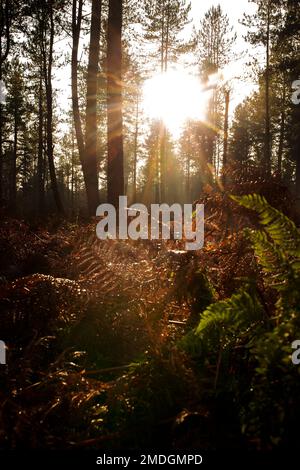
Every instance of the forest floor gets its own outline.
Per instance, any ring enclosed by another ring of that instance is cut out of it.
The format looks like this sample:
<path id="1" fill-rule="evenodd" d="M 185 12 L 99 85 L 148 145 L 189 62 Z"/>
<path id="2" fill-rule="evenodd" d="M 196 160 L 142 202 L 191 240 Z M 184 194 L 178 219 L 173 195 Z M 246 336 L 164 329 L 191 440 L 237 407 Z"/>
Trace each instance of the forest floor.
<path id="1" fill-rule="evenodd" d="M 185 355 L 176 348 L 176 343 L 192 325 L 197 325 L 200 310 L 212 299 L 206 299 L 202 276 L 199 270 L 203 261 L 191 252 L 184 252 L 178 242 L 162 242 L 100 241 L 95 238 L 95 224 L 81 226 L 69 224 L 44 228 L 33 228 L 15 219 L 7 219 L 1 225 L 1 282 L 0 286 L 1 338 L 7 345 L 7 366 L 1 376 L 1 442 L 4 447 L 26 446 L 31 447 L 99 446 L 102 441 L 113 447 L 121 443 L 131 446 L 163 444 L 171 446 L 176 422 L 179 426 L 190 413 L 196 421 L 191 424 L 197 427 L 208 412 L 188 411 L 195 408 L 197 381 Z M 241 242 L 230 237 L 232 249 L 228 251 L 228 242 L 218 247 L 229 260 L 231 272 L 213 267 L 217 255 L 211 258 L 211 273 L 216 283 L 225 286 L 224 277 L 233 276 L 240 261 L 237 247 Z M 212 246 L 205 249 L 204 257 L 216 250 Z M 187 435 L 183 439 L 186 445 Z"/>
<path id="2" fill-rule="evenodd" d="M 233 227 L 231 212 L 218 203 L 221 213 L 211 208 L 207 219 L 205 248 L 196 253 L 183 251 L 179 242 L 96 240 L 94 223 L 82 225 L 69 223 L 32 226 L 11 218 L 4 219 L 0 228 L 0 292 L 1 338 L 7 345 L 7 366 L 1 366 L 0 384 L 0 448 L 7 448 L 126 448 L 135 449 L 145 446 L 149 448 L 165 447 L 215 449 L 241 449 L 246 445 L 240 431 L 238 422 L 232 413 L 233 406 L 226 394 L 215 399 L 212 385 L 217 383 L 218 365 L 208 368 L 205 377 L 201 375 L 194 358 L 189 357 L 180 345 L 186 334 L 198 324 L 201 312 L 213 302 L 230 296 L 244 275 L 250 276 L 258 270 L 253 251 L 239 227 L 254 224 L 247 213 L 238 214 Z M 228 213 L 231 221 L 230 231 L 227 223 Z"/>

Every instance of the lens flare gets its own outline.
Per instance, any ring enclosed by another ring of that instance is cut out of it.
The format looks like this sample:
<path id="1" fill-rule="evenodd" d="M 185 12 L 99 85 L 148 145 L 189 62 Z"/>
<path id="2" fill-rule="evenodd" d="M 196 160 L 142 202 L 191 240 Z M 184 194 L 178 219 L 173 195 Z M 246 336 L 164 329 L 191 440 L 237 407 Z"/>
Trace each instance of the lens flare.
<path id="1" fill-rule="evenodd" d="M 178 134 L 187 120 L 204 120 L 208 101 L 211 95 L 211 91 L 203 91 L 203 86 L 199 78 L 195 77 L 183 72 L 174 70 L 154 76 L 146 81 L 143 90 L 143 107 L 145 112 L 150 118 L 157 119 L 162 119 L 171 133 Z"/>

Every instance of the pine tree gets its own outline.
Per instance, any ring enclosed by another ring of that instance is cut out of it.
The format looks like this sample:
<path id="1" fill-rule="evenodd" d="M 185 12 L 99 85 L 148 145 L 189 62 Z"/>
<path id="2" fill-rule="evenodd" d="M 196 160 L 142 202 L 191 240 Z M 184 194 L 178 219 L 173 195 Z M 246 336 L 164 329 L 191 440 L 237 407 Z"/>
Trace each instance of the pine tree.
<path id="1" fill-rule="evenodd" d="M 98 118 L 97 114 L 98 90 L 99 56 L 100 49 L 101 17 L 102 0 L 93 0 L 91 10 L 90 36 L 88 65 L 87 76 L 86 113 L 85 134 L 84 134 L 79 104 L 78 73 L 78 57 L 79 41 L 83 16 L 83 0 L 73 0 L 72 15 L 72 36 L 73 40 L 71 69 L 72 73 L 72 101 L 75 129 L 77 142 L 84 178 L 87 197 L 88 211 L 90 215 L 94 215 L 99 202 L 98 173 L 98 151 L 97 138 Z"/>
<path id="2" fill-rule="evenodd" d="M 13 139 L 12 140 L 12 147 L 10 163 L 9 182 L 9 205 L 12 212 L 16 212 L 17 184 L 17 166 L 19 154 L 19 144 L 21 131 L 24 130 L 24 119 L 26 108 L 24 80 L 24 72 L 22 67 L 18 60 L 14 60 L 11 65 L 11 71 L 8 77 L 9 81 L 7 101 L 7 105 L 6 106 L 8 115 L 11 117 L 11 127 Z"/>
<path id="3" fill-rule="evenodd" d="M 108 202 L 118 208 L 119 200 L 119 196 L 124 195 L 124 160 L 123 137 L 123 116 L 122 87 L 122 37 L 123 15 L 123 4 L 122 0 L 109 0 L 109 9 L 107 33 L 107 115 L 108 129 L 107 133 L 108 145 L 107 187 L 107 196 Z"/>
<path id="4" fill-rule="evenodd" d="M 150 42 L 156 46 L 154 58 L 159 57 L 158 65 L 161 73 L 167 72 L 170 63 L 176 63 L 179 55 L 189 50 L 191 44 L 187 43 L 178 36 L 189 22 L 189 15 L 191 8 L 191 4 L 181 0 L 167 0 L 159 1 L 145 0 L 145 27 L 146 33 L 145 38 Z M 163 203 L 167 198 L 166 190 L 167 186 L 166 171 L 167 130 L 165 124 L 161 122 L 159 133 L 160 135 L 160 143 L 159 162 L 156 166 L 158 173 L 157 177 L 160 177 L 159 192 L 157 192 L 157 196 Z"/>
<path id="5" fill-rule="evenodd" d="M 219 4 L 217 7 L 213 6 L 205 13 L 204 17 L 201 21 L 198 31 L 193 32 L 195 33 L 197 59 L 202 75 L 207 75 L 211 73 L 214 73 L 223 68 L 230 60 L 232 53 L 232 48 L 236 39 L 236 36 L 230 23 L 228 15 L 223 12 Z"/>
<path id="6" fill-rule="evenodd" d="M 236 37 L 227 15 L 222 10 L 220 5 L 210 8 L 205 14 L 203 19 L 200 24 L 198 31 L 194 30 L 197 60 L 201 76 L 206 83 L 210 75 L 215 74 L 220 71 L 229 63 L 232 58 L 232 50 Z M 207 119 L 210 125 L 217 130 L 221 130 L 227 121 L 226 114 L 224 107 L 224 93 L 228 97 L 227 90 L 224 90 L 216 85 L 212 93 L 212 98 L 209 104 Z M 217 142 L 217 133 L 211 136 L 210 149 L 208 155 L 208 164 L 214 165 L 216 172 L 219 165 L 217 154 L 217 148 L 221 144 Z M 227 144 L 223 145 L 223 160 L 227 159 Z M 224 132 L 225 137 L 227 132 Z"/>
<path id="7" fill-rule="evenodd" d="M 281 13 L 280 10 L 280 6 L 276 0 L 250 0 L 257 5 L 257 13 L 254 15 L 244 15 L 243 24 L 249 28 L 246 38 L 252 45 L 262 45 L 265 50 L 264 78 L 265 82 L 265 125 L 264 148 L 264 158 L 263 163 L 264 171 L 268 176 L 271 172 L 272 141 L 271 128 L 271 103 L 270 99 L 271 71 L 271 48 L 276 36 L 276 27 L 279 21 Z"/>
<path id="8" fill-rule="evenodd" d="M 4 80 L 4 67 L 8 59 L 11 50 L 12 40 L 12 30 L 18 16 L 18 11 L 15 4 L 10 0 L 1 0 L 0 9 L 0 81 Z M 0 202 L 3 195 L 2 187 L 3 177 L 3 135 L 4 131 L 3 124 L 3 118 L 4 106 L 0 99 Z"/>

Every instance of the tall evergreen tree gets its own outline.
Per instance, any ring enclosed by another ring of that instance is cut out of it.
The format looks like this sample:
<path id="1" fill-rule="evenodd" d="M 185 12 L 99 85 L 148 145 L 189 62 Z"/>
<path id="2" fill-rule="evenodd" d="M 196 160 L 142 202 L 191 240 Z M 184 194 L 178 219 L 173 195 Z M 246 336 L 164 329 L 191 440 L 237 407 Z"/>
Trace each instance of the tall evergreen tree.
<path id="1" fill-rule="evenodd" d="M 220 5 L 210 7 L 201 22 L 198 31 L 195 31 L 196 52 L 200 73 L 205 83 L 211 75 L 216 74 L 229 63 L 232 58 L 232 50 L 236 37 L 228 17 L 223 11 Z M 215 134 L 211 134 L 212 139 L 209 144 L 208 160 L 207 164 L 214 165 L 216 170 L 219 165 L 217 156 L 218 142 L 218 133 L 223 127 L 225 121 L 226 124 L 226 115 L 224 107 L 224 90 L 226 98 L 226 90 L 216 84 L 215 88 L 212 93 L 212 97 L 210 101 L 207 116 L 208 121 L 211 127 L 216 130 Z M 223 145 L 223 154 L 227 147 Z M 222 117 L 225 112 L 225 118 Z"/>
<path id="2" fill-rule="evenodd" d="M 98 123 L 97 112 L 99 63 L 101 15 L 102 0 L 92 0 L 91 12 L 90 35 L 87 77 L 86 114 L 85 135 L 82 126 L 82 121 L 79 108 L 78 71 L 78 53 L 83 11 L 83 0 L 73 0 L 72 15 L 72 35 L 73 39 L 72 54 L 72 98 L 74 121 L 78 148 L 84 177 L 88 206 L 89 215 L 94 215 L 99 202 L 98 173 L 98 157 L 97 134 Z"/>
<path id="3" fill-rule="evenodd" d="M 124 160 L 123 137 L 123 117 L 122 82 L 122 36 L 123 14 L 123 4 L 122 0 L 109 0 L 109 8 L 107 34 L 107 112 L 108 132 L 107 136 L 108 142 L 107 188 L 108 202 L 118 208 L 119 196 L 124 195 Z"/>
<path id="4" fill-rule="evenodd" d="M 170 63 L 176 63 L 180 54 L 188 51 L 191 45 L 187 43 L 180 36 L 180 34 L 189 22 L 189 15 L 191 8 L 191 3 L 180 0 L 165 0 L 159 1 L 145 0 L 145 21 L 146 39 L 157 47 L 153 58 L 159 57 L 158 65 L 161 73 L 167 72 Z M 156 166 L 158 173 L 158 179 L 160 180 L 158 197 L 163 203 L 166 199 L 167 183 L 166 175 L 167 171 L 167 132 L 165 124 L 161 122 L 159 133 L 160 135 L 160 143 L 159 162 Z"/>
<path id="5" fill-rule="evenodd" d="M 271 74 L 271 48 L 276 36 L 276 28 L 281 14 L 281 10 L 279 2 L 275 0 L 250 0 L 257 5 L 257 11 L 255 15 L 244 15 L 243 24 L 248 28 L 248 32 L 246 38 L 252 45 L 262 45 L 265 50 L 264 79 L 265 81 L 265 125 L 264 148 L 264 156 L 263 165 L 265 173 L 269 175 L 271 171 L 272 137 L 271 132 L 271 109 L 270 96 Z"/>

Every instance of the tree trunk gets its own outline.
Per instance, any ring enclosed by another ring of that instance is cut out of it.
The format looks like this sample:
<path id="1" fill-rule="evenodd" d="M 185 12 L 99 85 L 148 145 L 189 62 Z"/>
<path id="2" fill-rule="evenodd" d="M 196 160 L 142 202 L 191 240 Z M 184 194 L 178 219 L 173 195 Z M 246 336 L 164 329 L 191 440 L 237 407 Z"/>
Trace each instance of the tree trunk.
<path id="1" fill-rule="evenodd" d="M 81 119 L 79 107 L 78 90 L 78 75 L 77 71 L 78 65 L 78 52 L 80 32 L 81 28 L 82 14 L 83 0 L 79 0 L 78 9 L 78 14 L 77 11 L 77 0 L 73 0 L 72 27 L 72 33 L 73 43 L 72 48 L 71 71 L 72 93 L 72 106 L 75 130 L 79 154 L 80 159 L 83 169 L 84 167 L 85 152 L 84 145 L 84 139 L 82 129 Z"/>
<path id="2" fill-rule="evenodd" d="M 162 12 L 161 23 L 161 43 L 160 60 L 161 64 L 160 65 L 161 69 L 161 73 L 163 73 L 164 69 L 165 59 L 165 0 L 162 0 L 161 3 Z"/>
<path id="3" fill-rule="evenodd" d="M 72 150 L 71 169 L 71 207 L 72 217 L 74 214 L 74 199 L 75 177 L 75 147 L 74 130 L 73 121 L 72 124 Z"/>
<path id="4" fill-rule="evenodd" d="M 159 203 L 160 201 L 160 184 L 159 165 L 159 138 L 158 140 L 155 149 L 154 163 L 155 165 L 155 178 L 154 176 L 155 186 L 154 191 L 155 203 Z"/>
<path id="5" fill-rule="evenodd" d="M 282 165 L 283 149 L 284 145 L 285 127 L 285 113 L 286 89 L 285 78 L 284 80 L 283 88 L 282 105 L 281 113 L 280 126 L 280 134 L 279 138 L 278 155 L 278 167 L 277 169 L 279 178 L 281 179 L 282 173 Z"/>
<path id="6" fill-rule="evenodd" d="M 41 75 L 39 86 L 39 112 L 38 135 L 38 161 L 37 166 L 38 188 L 38 214 L 41 215 L 43 214 L 45 206 L 44 178 L 44 163 L 43 140 L 43 129 L 44 125 L 43 121 L 44 119 L 43 104 L 43 90 L 42 77 Z"/>
<path id="7" fill-rule="evenodd" d="M 3 75 L 2 76 L 3 69 L 3 65 L 9 54 L 11 41 L 10 40 L 11 17 L 10 12 L 10 4 L 9 0 L 0 0 L 0 10 L 1 8 L 0 17 L 0 81 L 2 81 Z M 3 106 L 0 99 L 0 202 L 3 196 L 3 185 L 2 187 L 3 179 Z M 5 47 L 3 47 L 3 40 L 5 36 L 6 42 Z"/>
<path id="8" fill-rule="evenodd" d="M 10 187 L 9 202 L 10 209 L 14 214 L 16 211 L 16 197 L 17 189 L 16 185 L 17 183 L 16 179 L 17 167 L 17 156 L 18 128 L 18 111 L 16 107 L 14 110 L 14 132 L 13 149 L 11 157 L 12 157 L 11 162 Z"/>
<path id="9" fill-rule="evenodd" d="M 92 0 L 91 24 L 89 52 L 87 82 L 86 109 L 85 137 L 83 133 L 79 106 L 78 91 L 78 51 L 82 17 L 83 0 L 79 0 L 77 10 L 77 0 L 73 0 L 72 27 L 73 42 L 71 71 L 72 81 L 72 103 L 74 124 L 80 160 L 82 168 L 87 197 L 89 215 L 95 215 L 97 207 L 99 203 L 98 170 L 97 139 L 97 89 L 99 66 L 100 39 L 101 23 L 101 12 L 102 0 Z"/>
<path id="10" fill-rule="evenodd" d="M 300 202 L 300 138 L 298 138 L 298 141 L 296 147 L 295 145 L 296 155 L 296 195 L 298 202 L 298 206 L 300 205 L 299 200 Z"/>
<path id="11" fill-rule="evenodd" d="M 300 105 L 294 105 L 292 111 L 292 126 L 296 131 L 292 139 L 292 156 L 294 161 L 296 161 L 296 194 L 298 202 L 298 206 L 300 206 L 300 132 L 296 132 L 300 127 Z"/>
<path id="12" fill-rule="evenodd" d="M 191 163 L 190 152 L 187 157 L 186 163 L 187 171 L 186 188 L 186 197 L 188 204 L 190 201 L 191 190 L 190 185 L 190 161 Z"/>
<path id="13" fill-rule="evenodd" d="M 54 155 L 53 150 L 54 150 L 53 139 L 53 101 L 52 78 L 53 53 L 54 33 L 53 4 L 52 0 L 49 0 L 48 6 L 49 10 L 48 12 L 50 20 L 49 43 L 48 55 L 46 52 L 46 44 L 44 44 L 44 73 L 46 96 L 47 122 L 47 153 L 49 170 L 51 185 L 57 211 L 61 214 L 65 213 L 63 207 L 58 188 L 54 159 Z"/>
<path id="14" fill-rule="evenodd" d="M 266 175 L 270 175 L 271 171 L 271 145 L 270 122 L 270 11 L 271 7 L 270 4 L 270 0 L 268 0 L 267 13 L 267 26 L 266 49 L 266 60 L 265 83 L 266 88 L 265 93 L 265 132 L 264 155 L 264 168 Z"/>
<path id="15" fill-rule="evenodd" d="M 166 149 L 167 133 L 165 124 L 162 119 L 161 121 L 160 128 L 160 201 L 158 202 L 165 203 L 166 201 Z"/>
<path id="16" fill-rule="evenodd" d="M 223 156 L 223 170 L 222 168 L 223 174 L 223 180 L 224 186 L 226 183 L 226 174 L 228 155 L 228 132 L 229 112 L 230 92 L 231 91 L 227 90 L 225 92 L 225 110 L 224 131 L 224 135 Z"/>
<path id="17" fill-rule="evenodd" d="M 137 194 L 137 166 L 138 146 L 139 125 L 139 102 L 140 96 L 139 98 L 139 93 L 138 91 L 136 98 L 136 108 L 135 125 L 134 146 L 134 153 L 133 180 L 133 200 L 134 204 L 136 202 Z"/>
<path id="18" fill-rule="evenodd" d="M 87 84 L 86 109 L 85 154 L 84 164 L 85 168 L 84 175 L 86 185 L 88 205 L 90 215 L 95 215 L 97 207 L 99 203 L 98 174 L 97 130 L 97 100 L 99 64 L 100 42 L 101 10 L 101 0 L 92 0 L 92 9 L 88 67 Z"/>
<path id="19" fill-rule="evenodd" d="M 169 43 L 170 27 L 170 0 L 168 0 L 167 7 L 167 17 L 166 28 L 165 43 L 164 48 L 165 52 L 164 63 L 164 71 L 167 72 L 168 68 L 169 47 Z"/>
<path id="20" fill-rule="evenodd" d="M 166 171 L 167 173 L 167 131 L 165 123 L 161 119 L 160 136 L 160 202 L 166 202 L 167 192 Z M 162 24 L 161 47 L 162 51 L 161 64 L 161 73 L 167 73 L 168 69 L 169 42 L 170 18 L 170 1 L 168 0 L 166 8 L 164 1 L 162 6 L 163 10 Z"/>
<path id="21" fill-rule="evenodd" d="M 3 117 L 2 104 L 0 101 L 0 204 L 2 199 L 3 193 L 3 188 L 2 184 L 3 180 Z M 2 75 L 1 70 L 2 66 L 0 64 L 0 81 Z"/>
<path id="22" fill-rule="evenodd" d="M 107 113 L 108 135 L 108 157 L 107 184 L 108 202 L 118 208 L 119 196 L 124 195 L 124 166 L 123 143 L 123 124 L 122 101 L 122 12 L 122 0 L 109 0 L 109 12 L 107 38 Z"/>

